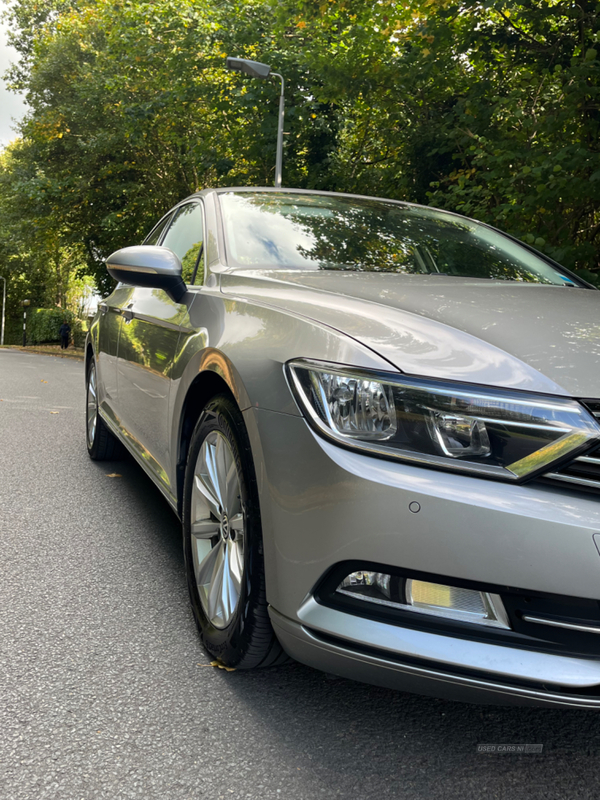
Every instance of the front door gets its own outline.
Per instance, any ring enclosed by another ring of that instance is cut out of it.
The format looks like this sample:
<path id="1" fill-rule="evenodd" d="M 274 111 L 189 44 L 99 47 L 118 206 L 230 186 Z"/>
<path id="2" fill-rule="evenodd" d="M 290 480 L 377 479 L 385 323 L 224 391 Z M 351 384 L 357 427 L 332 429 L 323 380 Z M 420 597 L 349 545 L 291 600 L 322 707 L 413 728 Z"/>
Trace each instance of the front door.
<path id="1" fill-rule="evenodd" d="M 137 287 L 124 311 L 119 347 L 118 374 L 119 396 L 119 407 L 122 433 L 136 454 L 142 458 L 168 491 L 172 490 L 169 478 L 169 421 L 168 416 L 170 384 L 170 373 L 180 333 L 180 318 L 187 313 L 187 307 L 172 300 L 163 290 Z"/>
<path id="2" fill-rule="evenodd" d="M 122 433 L 134 451 L 156 476 L 173 499 L 176 495 L 171 454 L 176 445 L 170 441 L 170 429 L 169 399 L 171 384 L 171 372 L 181 333 L 186 332 L 189 326 L 188 307 L 185 296 L 182 303 L 175 302 L 164 290 L 138 287 L 132 293 L 130 301 L 123 310 L 118 356 L 118 373 L 119 407 Z M 168 247 L 182 260 L 185 283 L 190 283 L 202 251 L 203 231 L 203 211 L 199 202 L 192 202 L 179 207 L 160 245 Z"/>

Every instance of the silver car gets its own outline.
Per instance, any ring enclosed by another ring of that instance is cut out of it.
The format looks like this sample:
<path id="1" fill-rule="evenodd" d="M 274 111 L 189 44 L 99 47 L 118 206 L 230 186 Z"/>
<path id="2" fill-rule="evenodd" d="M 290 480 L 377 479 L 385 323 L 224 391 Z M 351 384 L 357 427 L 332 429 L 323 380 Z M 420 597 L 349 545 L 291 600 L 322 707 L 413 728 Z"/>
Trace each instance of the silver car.
<path id="1" fill-rule="evenodd" d="M 118 287 L 100 306 L 86 344 L 87 444 L 91 459 L 111 459 L 124 447 L 138 461 L 182 520 L 186 570 L 194 616 L 205 648 L 226 667 L 272 666 L 292 658 L 332 673 L 403 690 L 480 702 L 514 702 L 589 708 L 600 708 L 600 293 L 540 253 L 486 225 L 447 212 L 394 201 L 322 192 L 236 188 L 203 191 L 181 202 L 158 223 L 141 246 L 120 249 L 106 261 Z"/>

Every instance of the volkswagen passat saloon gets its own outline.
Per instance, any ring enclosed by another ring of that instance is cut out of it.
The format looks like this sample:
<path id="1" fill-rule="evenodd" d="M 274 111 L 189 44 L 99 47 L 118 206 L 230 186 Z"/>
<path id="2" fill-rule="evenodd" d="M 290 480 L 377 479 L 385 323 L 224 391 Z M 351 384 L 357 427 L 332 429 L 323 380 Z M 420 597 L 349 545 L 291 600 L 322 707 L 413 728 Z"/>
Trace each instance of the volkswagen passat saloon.
<path id="1" fill-rule="evenodd" d="M 87 445 L 91 459 L 111 459 L 124 447 L 150 476 L 182 521 L 186 571 L 193 611 L 204 647 L 222 664 L 234 668 L 270 666 L 292 658 L 332 673 L 403 690 L 474 701 L 600 708 L 600 292 L 540 253 L 491 227 L 455 214 L 395 201 L 323 192 L 234 188 L 203 191 L 181 202 L 160 220 L 142 245 L 119 250 L 106 260 L 117 287 L 101 304 L 86 343 Z"/>

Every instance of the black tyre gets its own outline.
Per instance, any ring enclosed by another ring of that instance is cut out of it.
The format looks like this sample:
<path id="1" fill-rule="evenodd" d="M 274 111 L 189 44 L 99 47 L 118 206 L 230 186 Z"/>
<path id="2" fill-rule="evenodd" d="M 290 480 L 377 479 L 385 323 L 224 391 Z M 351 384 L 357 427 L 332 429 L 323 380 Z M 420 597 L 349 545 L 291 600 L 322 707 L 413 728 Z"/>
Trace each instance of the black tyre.
<path id="1" fill-rule="evenodd" d="M 273 632 L 267 610 L 260 515 L 255 474 L 247 432 L 241 413 L 229 395 L 218 395 L 209 402 L 198 421 L 190 443 L 184 485 L 183 529 L 186 571 L 193 611 L 204 647 L 226 666 L 242 669 L 275 665 L 288 660 Z"/>
<path id="2" fill-rule="evenodd" d="M 86 438 L 88 453 L 93 460 L 117 460 L 123 456 L 123 446 L 108 429 L 98 414 L 97 384 L 95 360 L 91 358 L 88 368 L 86 386 Z"/>

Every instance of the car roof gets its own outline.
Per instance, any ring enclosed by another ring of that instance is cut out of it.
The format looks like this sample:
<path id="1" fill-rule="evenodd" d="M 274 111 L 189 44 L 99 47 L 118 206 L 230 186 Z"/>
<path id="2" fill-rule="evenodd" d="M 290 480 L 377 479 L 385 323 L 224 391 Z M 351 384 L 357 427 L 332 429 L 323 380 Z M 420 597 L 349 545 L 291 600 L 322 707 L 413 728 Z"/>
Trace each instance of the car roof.
<path id="1" fill-rule="evenodd" d="M 282 187 L 276 188 L 272 186 L 266 187 L 233 186 L 229 187 L 223 187 L 207 188 L 196 193 L 187 198 L 206 196 L 209 194 L 222 194 L 231 192 L 240 193 L 272 193 L 327 196 L 334 197 L 343 197 L 371 201 L 377 201 L 418 208 L 426 208 L 431 210 L 431 207 L 409 202 L 376 196 L 370 196 L 353 193 L 349 193 L 311 189 L 305 189 L 289 187 Z M 455 212 L 443 212 L 456 216 L 463 216 L 453 213 Z"/>

